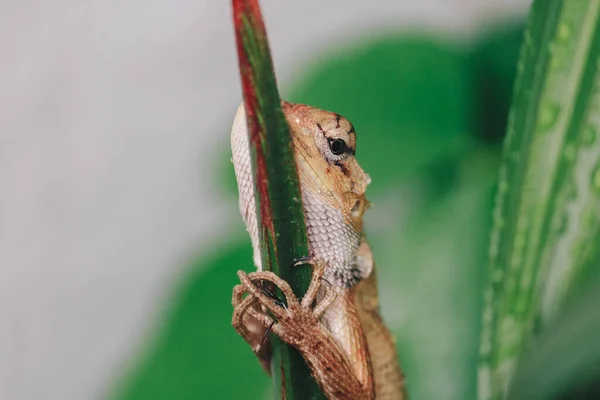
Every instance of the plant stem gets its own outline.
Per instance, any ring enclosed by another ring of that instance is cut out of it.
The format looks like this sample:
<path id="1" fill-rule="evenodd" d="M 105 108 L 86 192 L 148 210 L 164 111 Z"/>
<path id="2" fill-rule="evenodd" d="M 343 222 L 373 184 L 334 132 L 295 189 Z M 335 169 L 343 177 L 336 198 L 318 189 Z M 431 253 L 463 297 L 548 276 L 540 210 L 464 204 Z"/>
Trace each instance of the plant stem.
<path id="1" fill-rule="evenodd" d="M 289 128 L 283 113 L 264 25 L 257 0 L 233 0 L 233 14 L 240 70 L 253 165 L 257 219 L 259 226 L 262 264 L 265 269 L 273 271 L 288 282 L 298 297 L 302 297 L 310 283 L 311 271 L 309 267 L 292 267 L 294 261 L 308 255 L 308 243 L 299 183 Z M 325 399 L 299 352 L 277 340 L 275 336 L 271 335 L 272 362 L 271 369 L 277 399 Z"/>

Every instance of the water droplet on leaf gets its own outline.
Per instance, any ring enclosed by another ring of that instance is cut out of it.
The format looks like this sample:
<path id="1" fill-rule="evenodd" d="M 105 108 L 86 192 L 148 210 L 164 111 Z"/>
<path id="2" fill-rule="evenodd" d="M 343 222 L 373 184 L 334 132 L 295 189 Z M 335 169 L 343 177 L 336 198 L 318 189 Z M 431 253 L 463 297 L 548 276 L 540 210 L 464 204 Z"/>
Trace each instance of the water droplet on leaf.
<path id="1" fill-rule="evenodd" d="M 584 130 L 582 134 L 581 143 L 585 146 L 590 146 L 594 143 L 596 136 L 596 131 L 594 127 L 590 125 L 588 125 Z"/>
<path id="2" fill-rule="evenodd" d="M 538 112 L 538 128 L 543 131 L 546 131 L 552 128 L 556 122 L 558 118 L 560 107 L 554 103 L 548 102 L 544 104 Z"/>
<path id="3" fill-rule="evenodd" d="M 573 28 L 571 24 L 563 22 L 559 25 L 557 33 L 557 41 L 562 42 L 564 43 L 570 39 L 573 31 Z"/>

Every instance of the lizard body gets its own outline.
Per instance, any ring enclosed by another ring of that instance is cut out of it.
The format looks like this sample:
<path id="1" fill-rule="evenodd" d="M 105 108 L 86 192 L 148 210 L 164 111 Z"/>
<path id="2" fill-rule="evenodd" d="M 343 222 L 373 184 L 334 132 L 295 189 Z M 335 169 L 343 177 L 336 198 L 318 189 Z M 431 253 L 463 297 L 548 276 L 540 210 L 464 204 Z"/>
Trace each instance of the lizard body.
<path id="1" fill-rule="evenodd" d="M 259 272 L 248 274 L 238 273 L 243 283 L 234 288 L 234 315 L 232 323 L 263 361 L 264 366 L 268 365 L 268 353 L 261 347 L 264 332 L 271 328 L 285 342 L 298 348 L 306 360 L 312 373 L 329 399 L 406 399 L 402 373 L 398 364 L 394 338 L 385 326 L 379 314 L 375 270 L 371 251 L 363 235 L 363 214 L 369 206 L 364 194 L 370 180 L 354 158 L 356 147 L 356 133 L 349 121 L 337 114 L 304 105 L 282 102 L 282 109 L 290 127 L 301 190 L 311 259 L 314 265 L 313 280 L 300 305 L 287 285 L 271 273 L 263 270 L 261 263 L 250 154 L 244 106 L 240 106 L 233 125 L 231 138 L 234 167 L 238 183 L 240 210 L 251 238 L 254 254 L 254 262 Z M 283 309 L 262 293 L 257 285 L 262 279 L 276 283 L 286 295 L 289 309 Z M 265 309 L 275 315 L 275 322 L 266 314 Z M 321 278 L 331 286 L 321 285 Z M 244 293 L 250 294 L 243 300 Z"/>

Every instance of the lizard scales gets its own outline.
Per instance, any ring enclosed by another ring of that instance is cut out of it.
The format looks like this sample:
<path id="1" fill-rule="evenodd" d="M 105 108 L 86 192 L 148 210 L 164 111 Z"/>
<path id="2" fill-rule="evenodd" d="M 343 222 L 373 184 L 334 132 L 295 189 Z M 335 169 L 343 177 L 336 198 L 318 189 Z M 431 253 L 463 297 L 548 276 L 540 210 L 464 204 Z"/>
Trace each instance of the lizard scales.
<path id="1" fill-rule="evenodd" d="M 324 310 L 318 319 L 322 325 L 314 336 L 329 335 L 343 354 L 359 386 L 348 385 L 345 389 L 356 387 L 355 393 L 342 393 L 326 384 L 345 377 L 322 377 L 327 363 L 317 354 L 303 354 L 308 361 L 312 356 L 311 371 L 328 397 L 332 399 L 406 399 L 402 373 L 397 361 L 394 338 L 385 326 L 379 314 L 375 272 L 371 252 L 362 232 L 363 215 L 369 205 L 364 195 L 370 180 L 354 158 L 356 150 L 356 133 L 351 123 L 340 115 L 304 105 L 282 102 L 282 108 L 290 128 L 300 183 L 311 258 L 325 262 L 323 277 L 332 287 L 336 297 Z M 234 167 L 239 189 L 239 207 L 253 245 L 253 258 L 258 271 L 262 271 L 249 143 L 244 105 L 239 106 L 232 128 L 231 139 Z M 316 296 L 317 302 L 323 301 L 326 292 L 321 288 Z M 335 376 L 336 365 L 329 366 Z M 245 325 L 252 325 L 252 321 L 247 319 Z"/>

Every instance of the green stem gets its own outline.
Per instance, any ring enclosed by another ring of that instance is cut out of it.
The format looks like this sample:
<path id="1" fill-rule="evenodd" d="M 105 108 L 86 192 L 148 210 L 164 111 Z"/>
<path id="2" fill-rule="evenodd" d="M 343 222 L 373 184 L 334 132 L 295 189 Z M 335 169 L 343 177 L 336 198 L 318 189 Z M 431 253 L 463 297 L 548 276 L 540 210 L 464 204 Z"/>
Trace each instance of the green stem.
<path id="1" fill-rule="evenodd" d="M 253 165 L 256 205 L 260 236 L 262 265 L 265 269 L 273 271 L 289 283 L 297 296 L 301 297 L 307 290 L 311 275 L 310 267 L 292 267 L 295 260 L 308 255 L 308 243 L 299 182 L 289 128 L 281 108 L 281 101 L 278 91 L 265 29 L 257 0 L 233 0 L 233 14 L 239 62 Z M 281 343 L 271 334 L 272 363 L 271 368 L 276 398 L 295 399 L 324 399 L 304 360 L 297 350 Z"/>

